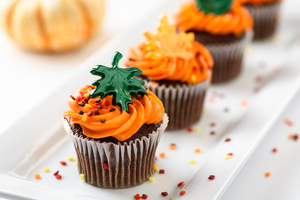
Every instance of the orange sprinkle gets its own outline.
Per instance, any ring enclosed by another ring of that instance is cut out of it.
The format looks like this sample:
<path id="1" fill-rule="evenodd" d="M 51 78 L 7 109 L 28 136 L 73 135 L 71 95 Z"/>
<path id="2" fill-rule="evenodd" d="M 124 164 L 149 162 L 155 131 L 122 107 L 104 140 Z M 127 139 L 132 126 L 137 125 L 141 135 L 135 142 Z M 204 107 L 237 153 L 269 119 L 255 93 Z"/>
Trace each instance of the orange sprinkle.
<path id="1" fill-rule="evenodd" d="M 41 179 L 41 178 L 40 174 L 35 174 L 34 177 L 36 179 Z"/>
<path id="2" fill-rule="evenodd" d="M 162 158 L 164 158 L 165 157 L 165 153 L 163 152 L 158 155 Z"/>
<path id="3" fill-rule="evenodd" d="M 200 153 L 201 151 L 201 149 L 197 148 L 195 149 L 195 153 Z"/>
<path id="4" fill-rule="evenodd" d="M 289 138 L 292 139 L 294 139 L 294 134 L 289 134 Z"/>
<path id="5" fill-rule="evenodd" d="M 267 177 L 268 177 L 272 174 L 270 172 L 266 172 L 265 175 Z"/>
<path id="6" fill-rule="evenodd" d="M 248 102 L 244 100 L 244 101 L 241 102 L 241 104 L 243 107 L 247 107 L 248 106 Z"/>
<path id="7" fill-rule="evenodd" d="M 169 149 L 173 150 L 177 147 L 176 146 L 175 144 L 171 144 L 169 147 Z"/>
<path id="8" fill-rule="evenodd" d="M 292 126 L 293 124 L 293 122 L 288 118 L 287 117 L 284 121 L 287 125 Z"/>
<path id="9" fill-rule="evenodd" d="M 156 164 L 153 164 L 153 170 L 157 169 L 156 168 Z"/>

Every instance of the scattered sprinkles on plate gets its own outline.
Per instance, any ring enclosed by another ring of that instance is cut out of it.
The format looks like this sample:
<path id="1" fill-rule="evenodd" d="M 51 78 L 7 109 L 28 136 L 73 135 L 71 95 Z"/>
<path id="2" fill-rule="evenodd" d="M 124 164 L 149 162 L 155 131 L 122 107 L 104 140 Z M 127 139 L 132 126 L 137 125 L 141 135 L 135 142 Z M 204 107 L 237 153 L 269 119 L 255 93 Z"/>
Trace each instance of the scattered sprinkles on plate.
<path id="1" fill-rule="evenodd" d="M 162 192 L 161 195 L 164 196 L 168 196 L 168 192 Z"/>
<path id="2" fill-rule="evenodd" d="M 85 175 L 84 174 L 80 174 L 80 178 L 83 180 L 85 180 Z"/>
<path id="3" fill-rule="evenodd" d="M 266 172 L 265 175 L 267 177 L 268 177 L 272 174 L 270 172 Z"/>
<path id="4" fill-rule="evenodd" d="M 215 132 L 213 131 L 210 132 L 211 135 L 215 135 Z"/>
<path id="5" fill-rule="evenodd" d="M 147 194 L 143 194 L 141 198 L 143 199 L 147 199 L 148 197 L 148 195 Z"/>
<path id="6" fill-rule="evenodd" d="M 202 129 L 199 127 L 195 127 L 194 130 L 196 132 L 198 132 Z"/>
<path id="7" fill-rule="evenodd" d="M 135 200 L 137 200 L 141 199 L 141 195 L 140 194 L 136 194 L 134 197 Z"/>
<path id="8" fill-rule="evenodd" d="M 210 175 L 208 178 L 209 180 L 213 180 L 215 177 L 215 175 Z"/>
<path id="9" fill-rule="evenodd" d="M 293 122 L 288 118 L 287 117 L 284 121 L 286 125 L 287 124 L 289 126 L 293 126 Z"/>
<path id="10" fill-rule="evenodd" d="M 277 152 L 277 148 L 273 148 L 272 151 L 272 152 L 276 153 Z"/>
<path id="11" fill-rule="evenodd" d="M 177 146 L 173 143 L 174 144 L 170 144 L 169 148 L 170 150 L 174 150 L 176 147 Z"/>
<path id="12" fill-rule="evenodd" d="M 153 182 L 155 181 L 155 178 L 151 177 L 149 177 L 148 181 Z"/>
<path id="13" fill-rule="evenodd" d="M 159 155 L 159 157 L 164 158 L 165 157 L 165 153 L 163 152 L 162 151 Z"/>
<path id="14" fill-rule="evenodd" d="M 192 164 L 195 164 L 196 162 L 196 160 L 195 159 L 191 159 L 189 162 Z"/>
<path id="15" fill-rule="evenodd" d="M 229 156 L 228 154 L 225 158 L 225 160 L 227 160 L 231 158 L 230 154 Z"/>
<path id="16" fill-rule="evenodd" d="M 50 170 L 51 169 L 47 168 L 42 169 L 45 171 L 43 172 L 50 172 Z"/>
<path id="17" fill-rule="evenodd" d="M 68 164 L 64 161 L 60 161 L 61 165 L 65 166 L 66 165 Z"/>
<path id="18" fill-rule="evenodd" d="M 166 172 L 164 171 L 166 170 L 162 169 L 160 171 L 159 169 L 159 174 L 164 174 Z"/>
<path id="19" fill-rule="evenodd" d="M 289 134 L 289 138 L 295 140 L 299 139 L 298 138 L 298 134 Z"/>
<path id="20" fill-rule="evenodd" d="M 180 184 L 179 182 L 177 186 L 180 187 L 184 186 L 184 182 L 180 182 Z"/>
<path id="21" fill-rule="evenodd" d="M 63 177 L 62 176 L 58 174 L 54 177 L 57 177 L 55 178 L 59 180 Z"/>
<path id="22" fill-rule="evenodd" d="M 193 132 L 193 130 L 190 126 L 187 130 L 189 133 Z"/>
<path id="23" fill-rule="evenodd" d="M 66 159 L 69 161 L 74 161 L 74 157 L 72 156 L 71 156 Z"/>
<path id="24" fill-rule="evenodd" d="M 41 179 L 41 178 L 40 174 L 35 174 L 34 177 L 36 179 Z"/>
<path id="25" fill-rule="evenodd" d="M 181 197 L 182 196 L 187 192 L 183 189 L 181 192 L 180 192 Z"/>
<path id="26" fill-rule="evenodd" d="M 232 140 L 230 138 L 226 138 L 225 141 L 226 142 L 228 142 Z"/>
<path id="27" fill-rule="evenodd" d="M 200 153 L 201 151 L 201 149 L 200 148 L 196 148 L 194 151 L 196 152 L 194 153 Z"/>

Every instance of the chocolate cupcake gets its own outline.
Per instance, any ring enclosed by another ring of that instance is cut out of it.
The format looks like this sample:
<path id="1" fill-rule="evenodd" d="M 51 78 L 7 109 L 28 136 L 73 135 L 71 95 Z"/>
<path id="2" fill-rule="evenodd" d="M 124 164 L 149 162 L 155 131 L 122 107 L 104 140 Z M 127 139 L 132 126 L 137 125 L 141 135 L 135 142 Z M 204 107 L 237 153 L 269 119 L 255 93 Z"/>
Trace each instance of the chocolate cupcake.
<path id="1" fill-rule="evenodd" d="M 281 0 L 239 0 L 250 12 L 253 17 L 254 21 L 254 40 L 260 40 L 265 39 L 271 36 L 275 33 L 277 27 L 278 21 L 278 15 L 281 3 Z"/>
<path id="2" fill-rule="evenodd" d="M 78 160 L 78 169 L 80 174 L 85 174 L 86 182 L 98 187 L 114 189 L 127 188 L 135 186 L 144 183 L 153 173 L 153 167 L 156 149 L 162 134 L 166 128 L 168 122 L 168 118 L 164 113 L 164 108 L 162 102 L 150 91 L 143 88 L 144 81 L 135 78 L 135 76 L 141 75 L 142 71 L 136 68 L 122 69 L 118 67 L 118 63 L 122 56 L 118 51 L 113 62 L 113 67 L 109 68 L 104 66 L 99 66 L 91 71 L 92 74 L 102 77 L 92 85 L 88 85 L 82 88 L 75 97 L 70 96 L 68 102 L 70 109 L 64 113 L 64 128 L 73 140 Z"/>
<path id="3" fill-rule="evenodd" d="M 195 1 L 190 1 L 182 5 L 179 12 L 175 16 L 175 22 L 178 29 L 182 31 L 193 32 L 195 35 L 195 40 L 203 44 L 210 52 L 214 60 L 214 65 L 212 79 L 212 83 L 222 83 L 233 79 L 239 75 L 241 71 L 243 55 L 243 51 L 248 40 L 251 36 L 251 32 L 253 25 L 253 20 L 248 10 L 241 6 L 239 2 L 230 0 L 214 0 L 210 1 L 204 0 L 197 0 Z"/>
<path id="4" fill-rule="evenodd" d="M 206 48 L 199 43 L 194 41 L 194 33 L 189 33 L 181 32 L 177 34 L 175 26 L 171 26 L 168 21 L 167 16 L 163 14 L 160 19 L 160 23 L 158 27 L 158 32 L 154 33 L 145 32 L 146 41 L 136 47 L 129 49 L 129 58 L 126 62 L 127 67 L 136 67 L 142 69 L 143 73 L 141 79 L 145 80 L 145 87 L 155 93 L 162 101 L 169 118 L 169 122 L 167 130 L 174 130 L 186 128 L 192 125 L 200 120 L 205 96 L 211 77 L 211 69 L 213 65 L 213 61 L 212 57 Z"/>

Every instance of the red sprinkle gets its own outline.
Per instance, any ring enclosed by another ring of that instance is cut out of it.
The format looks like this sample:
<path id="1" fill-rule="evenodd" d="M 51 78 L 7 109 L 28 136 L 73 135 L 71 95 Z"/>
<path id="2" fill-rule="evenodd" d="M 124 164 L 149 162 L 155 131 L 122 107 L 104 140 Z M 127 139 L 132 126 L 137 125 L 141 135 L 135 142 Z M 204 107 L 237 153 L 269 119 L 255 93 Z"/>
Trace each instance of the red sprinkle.
<path id="1" fill-rule="evenodd" d="M 232 139 L 228 138 L 224 140 L 226 141 L 224 142 L 227 142 L 232 141 L 230 140 Z"/>
<path id="2" fill-rule="evenodd" d="M 148 195 L 147 194 L 143 194 L 142 197 L 142 199 L 147 199 L 148 197 Z"/>
<path id="3" fill-rule="evenodd" d="M 73 100 L 77 100 L 76 99 L 74 96 L 70 95 L 70 96 Z"/>
<path id="4" fill-rule="evenodd" d="M 278 151 L 276 150 L 278 149 L 274 148 L 271 150 L 275 153 Z"/>
<path id="5" fill-rule="evenodd" d="M 233 153 L 229 153 L 226 155 L 230 156 L 233 156 Z"/>
<path id="6" fill-rule="evenodd" d="M 80 91 L 80 95 L 83 96 L 84 96 L 84 94 L 88 93 L 85 91 Z"/>
<path id="7" fill-rule="evenodd" d="M 215 125 L 215 123 L 211 123 L 211 126 L 214 127 Z"/>
<path id="8" fill-rule="evenodd" d="M 184 185 L 184 182 L 180 182 L 178 185 L 178 187 L 180 187 Z"/>
<path id="9" fill-rule="evenodd" d="M 53 175 L 55 176 L 58 175 L 59 171 L 60 170 L 56 171 Z"/>
<path id="10" fill-rule="evenodd" d="M 193 130 L 190 126 L 187 130 L 189 132 L 193 132 Z"/>
<path id="11" fill-rule="evenodd" d="M 155 160 L 157 160 L 157 157 L 155 155 Z"/>
<path id="12" fill-rule="evenodd" d="M 212 135 L 215 135 L 215 132 L 213 131 L 212 130 L 210 134 Z"/>
<path id="13" fill-rule="evenodd" d="M 76 99 L 77 102 L 81 102 L 82 100 L 81 96 L 79 94 Z"/>
<path id="14" fill-rule="evenodd" d="M 184 190 L 180 192 L 180 195 L 183 195 L 187 192 Z"/>
<path id="15" fill-rule="evenodd" d="M 209 180 L 213 180 L 215 177 L 215 175 L 210 175 L 208 178 Z"/>
<path id="16" fill-rule="evenodd" d="M 162 169 L 160 171 L 159 169 L 159 174 L 164 174 L 166 172 L 164 171 L 166 170 Z"/>
<path id="17" fill-rule="evenodd" d="M 141 199 L 141 198 L 140 194 L 137 194 L 134 196 L 135 200 L 137 200 Z"/>
<path id="18" fill-rule="evenodd" d="M 91 112 L 90 110 L 87 114 L 87 116 L 92 116 L 93 114 L 92 110 Z"/>
<path id="19" fill-rule="evenodd" d="M 259 82 L 263 81 L 264 77 L 263 79 L 263 76 L 257 76 L 256 80 Z"/>
<path id="20" fill-rule="evenodd" d="M 108 163 L 103 163 L 103 167 L 104 169 L 108 169 Z"/>
<path id="21" fill-rule="evenodd" d="M 63 165 L 67 165 L 67 163 L 63 161 L 59 162 Z"/>
<path id="22" fill-rule="evenodd" d="M 162 192 L 161 195 L 164 196 L 168 196 L 168 192 Z"/>
<path id="23" fill-rule="evenodd" d="M 60 180 L 62 176 L 60 175 L 56 175 L 55 177 Z"/>
<path id="24" fill-rule="evenodd" d="M 298 139 L 298 135 L 296 133 L 294 136 L 294 140 L 297 140 Z"/>

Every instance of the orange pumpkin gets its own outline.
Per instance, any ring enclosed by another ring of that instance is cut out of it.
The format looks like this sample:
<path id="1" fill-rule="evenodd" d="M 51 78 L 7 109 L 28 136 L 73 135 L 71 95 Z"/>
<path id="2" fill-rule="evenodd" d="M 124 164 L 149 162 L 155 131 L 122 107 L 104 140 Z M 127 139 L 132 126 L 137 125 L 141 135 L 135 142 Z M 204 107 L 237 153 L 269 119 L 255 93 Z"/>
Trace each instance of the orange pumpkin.
<path id="1" fill-rule="evenodd" d="M 24 48 L 31 50 L 45 52 L 60 52 L 73 50 L 85 44 L 90 38 L 96 34 L 103 21 L 105 10 L 105 0 L 0 0 L 0 23 L 4 30 L 11 39 Z"/>

